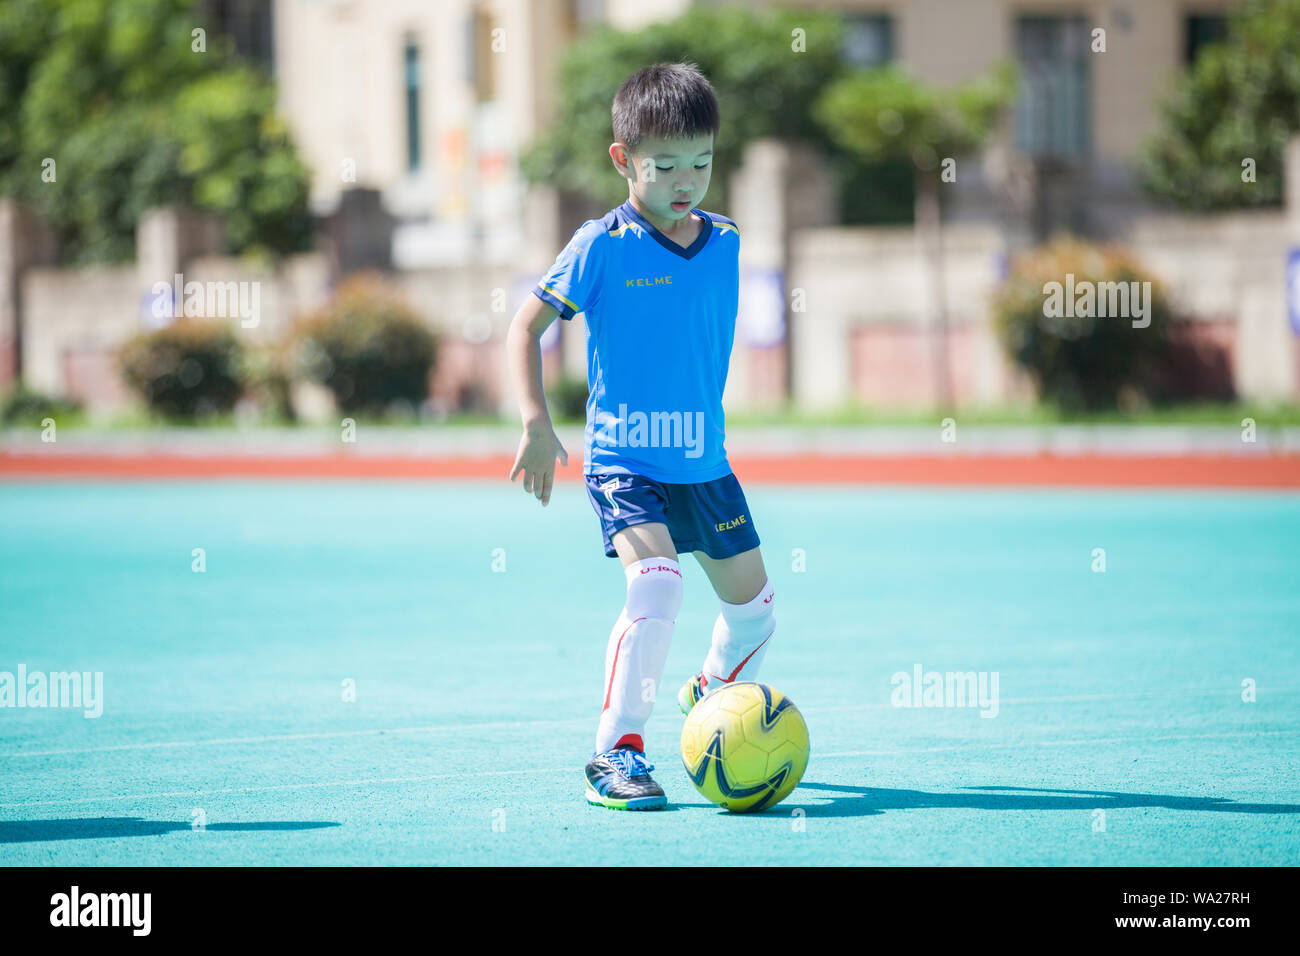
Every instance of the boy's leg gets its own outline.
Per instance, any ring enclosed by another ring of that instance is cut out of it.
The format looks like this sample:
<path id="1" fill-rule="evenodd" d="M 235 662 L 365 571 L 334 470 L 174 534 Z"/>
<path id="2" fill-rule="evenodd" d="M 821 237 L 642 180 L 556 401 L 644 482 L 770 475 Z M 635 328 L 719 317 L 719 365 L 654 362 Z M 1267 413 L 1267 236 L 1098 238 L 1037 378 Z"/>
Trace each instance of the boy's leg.
<path id="1" fill-rule="evenodd" d="M 717 561 L 701 551 L 694 551 L 693 555 L 704 570 L 716 594 L 721 601 L 732 604 L 744 604 L 754 599 L 768 582 L 760 548 L 753 548 L 728 558 Z"/>
<path id="2" fill-rule="evenodd" d="M 659 522 L 645 522 L 620 529 L 610 539 L 625 569 L 634 562 L 651 557 L 665 557 L 677 562 L 678 553 L 666 524 Z"/>
<path id="3" fill-rule="evenodd" d="M 700 692 L 709 692 L 722 684 L 756 679 L 775 628 L 774 595 L 758 547 L 724 559 L 713 559 L 700 550 L 693 553 L 708 577 L 721 603 L 721 611 L 715 622 L 711 645 L 700 676 Z"/>
<path id="4" fill-rule="evenodd" d="M 596 740 L 596 753 L 603 753 L 624 744 L 644 753 L 642 733 L 653 707 L 683 596 L 682 579 L 676 548 L 665 523 L 647 522 L 620 529 L 610 539 L 624 567 L 627 584 L 626 603 L 608 639 L 605 667 L 605 694 Z"/>

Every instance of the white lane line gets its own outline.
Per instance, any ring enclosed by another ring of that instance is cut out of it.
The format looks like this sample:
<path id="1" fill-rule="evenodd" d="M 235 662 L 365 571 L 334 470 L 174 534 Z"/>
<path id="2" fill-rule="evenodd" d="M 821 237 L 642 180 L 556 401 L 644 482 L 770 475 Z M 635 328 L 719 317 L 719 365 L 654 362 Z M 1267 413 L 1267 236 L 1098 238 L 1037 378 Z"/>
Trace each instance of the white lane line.
<path id="1" fill-rule="evenodd" d="M 1201 734 L 1094 738 L 1071 740 L 1032 741 L 1013 743 L 968 743 L 949 746 L 892 750 L 868 750 L 820 754 L 814 752 L 813 756 L 822 759 L 867 756 L 905 756 L 913 754 L 966 750 L 997 749 L 1012 749 L 1032 747 L 1074 746 L 1096 744 L 1217 739 L 1245 737 L 1299 735 L 1300 729 L 1268 731 L 1245 731 L 1214 734 Z"/>
<path id="2" fill-rule="evenodd" d="M 1035 697 L 999 697 L 999 705 L 1013 704 L 1068 703 L 1125 700 L 1180 699 L 1186 697 L 1221 697 L 1237 700 L 1241 688 L 1231 686 L 1226 688 L 1190 688 L 1171 693 L 1126 693 L 1070 695 Z M 870 710 L 913 709 L 905 707 L 899 708 L 888 702 L 845 705 L 816 708 L 817 713 L 839 713 Z M 1300 687 L 1281 687 L 1258 692 L 1276 695 L 1300 693 Z"/>
<path id="3" fill-rule="evenodd" d="M 469 779 L 514 774 L 576 773 L 574 766 L 560 768 L 543 768 L 526 770 L 479 771 L 475 772 L 293 784 L 122 795 L 0 804 L 0 809 L 25 809 L 29 807 L 172 798 L 193 798 L 228 794 L 270 792 L 319 788 L 426 782 L 442 779 Z M 1114 738 L 1093 738 L 1073 740 L 1033 741 L 1004 744 L 972 744 L 932 748 L 917 748 L 888 751 L 870 750 L 820 754 L 814 752 L 813 757 L 818 760 L 865 756 L 899 756 L 957 750 L 1004 749 L 1140 742 L 1235 738 L 1240 737 L 1300 735 L 1298 730 L 1246 731 L 1219 734 L 1146 736 Z"/>
<path id="4" fill-rule="evenodd" d="M 443 774 L 306 783 L 217 789 L 213 790 L 195 790 L 36 801 L 0 804 L 0 809 L 22 809 L 26 807 L 157 799 L 183 797 L 187 799 L 228 794 L 283 791 L 317 788 L 340 787 L 426 782 L 444 779 L 474 778 L 516 774 L 574 773 L 574 767 L 521 770 L 484 771 L 455 774 Z"/>
<path id="5" fill-rule="evenodd" d="M 572 718 L 557 720 L 542 720 L 450 725 L 432 725 L 415 727 L 273 735 L 197 740 L 167 741 L 112 745 L 98 747 L 0 753 L 0 759 L 11 759 L 168 748 L 179 748 L 195 746 L 255 744 L 302 740 L 313 740 L 438 732 L 528 728 L 540 726 L 591 723 L 590 718 Z"/>
<path id="6" fill-rule="evenodd" d="M 431 725 L 412 727 L 222 738 L 203 740 L 162 741 L 76 748 L 0 753 L 0 759 L 14 759 L 200 746 L 257 744 L 301 740 L 339 739 L 371 736 L 509 729 L 525 729 L 546 726 L 581 725 L 591 722 L 588 717 L 577 718 L 487 722 L 457 725 Z M 1024 698 L 1001 698 L 998 705 L 1029 703 L 1061 703 L 1129 699 L 1137 700 L 1179 698 L 1190 695 L 1219 695 L 1219 690 L 1194 689 L 1179 691 L 1173 694 L 1111 694 Z M 860 704 L 816 708 L 816 713 L 841 713 L 861 711 L 900 709 L 888 703 Z M 1266 693 L 1275 694 L 1300 692 L 1300 688 L 1271 688 Z"/>

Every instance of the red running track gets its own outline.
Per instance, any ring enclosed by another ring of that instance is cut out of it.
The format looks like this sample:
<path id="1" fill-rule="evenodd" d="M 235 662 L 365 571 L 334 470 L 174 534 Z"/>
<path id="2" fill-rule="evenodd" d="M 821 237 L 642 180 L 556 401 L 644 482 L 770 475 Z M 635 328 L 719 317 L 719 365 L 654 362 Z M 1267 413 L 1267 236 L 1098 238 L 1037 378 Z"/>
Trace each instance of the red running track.
<path id="1" fill-rule="evenodd" d="M 730 456 L 737 475 L 745 482 L 931 485 L 1237 488 L 1300 490 L 1300 455 L 1210 456 L 1033 455 L 1029 456 L 736 456 Z M 506 482 L 514 456 L 420 458 L 407 456 L 337 455 L 300 456 L 45 454 L 0 452 L 0 479 L 17 480 L 55 479 L 194 479 L 217 478 L 308 479 L 479 479 Z M 582 467 L 580 458 L 557 470 L 559 480 L 578 480 Z"/>

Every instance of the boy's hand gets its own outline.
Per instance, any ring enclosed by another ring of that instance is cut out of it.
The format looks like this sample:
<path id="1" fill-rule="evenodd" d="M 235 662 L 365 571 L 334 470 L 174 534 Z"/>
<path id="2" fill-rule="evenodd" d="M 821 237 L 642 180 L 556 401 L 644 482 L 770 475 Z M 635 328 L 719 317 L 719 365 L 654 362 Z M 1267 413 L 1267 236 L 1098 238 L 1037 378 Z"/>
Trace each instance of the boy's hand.
<path id="1" fill-rule="evenodd" d="M 516 459 L 509 476 L 512 483 L 521 469 L 524 475 L 522 486 L 524 491 L 535 495 L 545 507 L 549 503 L 556 466 L 555 461 L 557 454 L 562 464 L 568 466 L 567 453 L 560 442 L 549 422 L 540 422 L 526 427 L 522 436 Z"/>

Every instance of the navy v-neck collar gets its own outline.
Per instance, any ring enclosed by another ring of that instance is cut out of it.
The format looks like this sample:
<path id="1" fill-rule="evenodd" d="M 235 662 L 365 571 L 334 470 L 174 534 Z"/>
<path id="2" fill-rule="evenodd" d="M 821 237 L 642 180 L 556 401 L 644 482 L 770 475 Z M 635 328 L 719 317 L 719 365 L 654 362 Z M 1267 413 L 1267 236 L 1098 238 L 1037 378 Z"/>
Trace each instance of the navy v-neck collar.
<path id="1" fill-rule="evenodd" d="M 690 246 L 684 247 L 663 234 L 652 224 L 642 216 L 628 199 L 622 206 L 627 216 L 647 230 L 654 239 L 671 252 L 687 260 L 693 258 L 706 244 L 712 230 L 712 220 L 692 207 L 691 213 L 699 215 L 702 221 L 699 234 Z"/>

